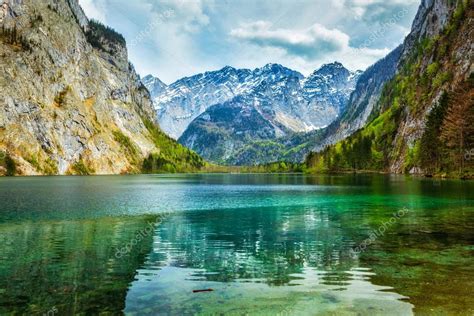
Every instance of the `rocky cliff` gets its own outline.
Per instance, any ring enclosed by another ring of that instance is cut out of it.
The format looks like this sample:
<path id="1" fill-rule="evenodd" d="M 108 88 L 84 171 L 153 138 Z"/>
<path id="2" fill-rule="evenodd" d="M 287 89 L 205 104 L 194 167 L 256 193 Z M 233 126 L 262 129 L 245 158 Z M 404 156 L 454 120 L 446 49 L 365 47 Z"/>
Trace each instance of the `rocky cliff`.
<path id="1" fill-rule="evenodd" d="M 183 156 L 163 157 L 166 162 L 188 160 L 193 154 L 167 139 L 154 124 L 155 116 L 149 93 L 127 59 L 127 51 L 123 37 L 100 23 L 88 21 L 76 0 L 3 0 L 0 13 L 0 173 L 25 175 L 46 174 L 111 174 L 137 172 L 141 170 L 143 160 L 152 155 L 167 155 L 176 148 Z"/>
<path id="2" fill-rule="evenodd" d="M 472 168 L 474 160 L 465 158 L 465 152 L 469 152 L 474 146 L 474 101 L 473 97 L 474 87 L 474 69 L 473 65 L 474 53 L 474 4 L 472 0 L 423 0 L 413 24 L 412 31 L 404 42 L 402 55 L 397 76 L 387 85 L 380 107 L 380 115 L 399 106 L 401 113 L 392 143 L 393 147 L 389 154 L 388 171 L 393 172 L 405 172 L 425 174 L 440 173 L 444 174 L 455 171 L 462 176 L 464 172 L 462 165 Z M 440 107 L 445 107 L 440 117 L 439 126 L 435 127 L 437 134 L 436 141 L 427 140 L 433 119 L 433 115 Z M 433 150 L 437 152 L 436 156 L 444 157 L 424 157 L 424 152 Z M 455 116 L 461 116 L 457 123 L 450 122 Z M 457 131 L 451 131 L 452 123 Z M 450 144 L 455 139 L 455 144 Z"/>
<path id="3" fill-rule="evenodd" d="M 385 84 L 376 104 L 371 111 L 369 119 L 363 128 L 343 141 L 318 153 L 311 154 L 307 160 L 309 166 L 320 171 L 332 171 L 352 169 L 375 170 L 398 173 L 405 172 L 432 175 L 472 176 L 474 160 L 471 158 L 474 145 L 474 130 L 472 124 L 474 120 L 474 77 L 473 70 L 474 8 L 471 0 L 428 0 L 422 2 L 410 33 L 402 45 L 395 76 Z"/>
<path id="4" fill-rule="evenodd" d="M 402 50 L 402 44 L 388 55 L 371 66 L 361 75 L 349 100 L 341 116 L 323 131 L 323 135 L 320 140 L 312 146 L 314 150 L 321 150 L 326 146 L 337 142 L 349 136 L 361 128 L 366 124 L 377 105 L 384 86 L 390 80 L 395 76 L 400 59 Z"/>

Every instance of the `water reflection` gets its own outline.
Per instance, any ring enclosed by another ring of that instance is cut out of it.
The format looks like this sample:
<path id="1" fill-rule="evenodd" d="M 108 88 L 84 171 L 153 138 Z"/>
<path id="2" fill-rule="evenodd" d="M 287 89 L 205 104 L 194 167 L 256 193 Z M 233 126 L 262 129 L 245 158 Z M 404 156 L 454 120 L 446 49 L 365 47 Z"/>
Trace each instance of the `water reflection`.
<path id="1" fill-rule="evenodd" d="M 0 180 L 0 314 L 43 314 L 55 308 L 61 314 L 118 314 L 125 313 L 141 315 L 172 314 L 314 314 L 318 313 L 403 314 L 417 313 L 474 314 L 474 299 L 469 290 L 474 288 L 474 267 L 472 263 L 474 238 L 474 182 L 421 180 L 401 177 L 364 176 L 308 177 L 297 175 L 177 175 L 169 176 L 17 178 Z M 395 212 L 406 206 L 410 214 L 399 219 L 363 253 L 354 257 L 350 250 L 363 241 Z M 151 234 L 140 240 L 128 255 L 117 258 L 116 250 L 124 247 L 161 214 L 173 211 Z M 213 292 L 193 293 L 194 289 L 213 288 Z"/>
<path id="2" fill-rule="evenodd" d="M 360 266 L 358 258 L 354 258 L 351 250 L 361 232 L 352 230 L 349 224 L 354 215 L 349 213 L 340 213 L 323 208 L 293 207 L 269 208 L 229 209 L 221 212 L 207 211 L 179 213 L 169 218 L 157 228 L 154 238 L 152 251 L 127 295 L 126 312 L 143 314 L 143 310 L 160 311 L 166 314 L 201 313 L 205 314 L 238 312 L 242 314 L 260 312 L 266 314 L 285 313 L 312 314 L 326 311 L 364 313 L 374 312 L 411 314 L 412 305 L 401 300 L 405 298 L 385 286 L 378 286 L 371 283 L 371 278 L 375 275 L 371 269 Z M 192 290 L 212 288 L 213 292 L 205 294 L 193 294 Z"/>
<path id="3" fill-rule="evenodd" d="M 142 216 L 143 217 L 111 218 L 79 221 L 26 223 L 12 225 L 0 224 L 0 314 L 42 315 L 54 310 L 60 315 L 86 314 L 93 315 L 101 313 L 120 314 L 124 308 L 126 293 L 130 283 L 134 278 L 137 269 L 145 261 L 145 257 L 151 250 L 151 235 L 135 246 L 127 256 L 118 259 L 115 254 L 117 248 L 133 239 L 137 232 L 144 228 L 149 221 L 156 220 L 156 217 Z"/>

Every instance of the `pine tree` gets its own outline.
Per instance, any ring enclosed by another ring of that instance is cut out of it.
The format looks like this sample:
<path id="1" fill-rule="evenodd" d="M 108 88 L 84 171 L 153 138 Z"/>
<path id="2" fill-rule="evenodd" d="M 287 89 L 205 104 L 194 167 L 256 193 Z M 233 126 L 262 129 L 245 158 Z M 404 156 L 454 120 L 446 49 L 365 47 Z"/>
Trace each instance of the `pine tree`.
<path id="1" fill-rule="evenodd" d="M 443 124 L 441 135 L 441 139 L 451 151 L 451 153 L 454 157 L 454 161 L 458 166 L 460 174 L 463 174 L 465 162 L 465 151 L 471 149 L 474 132 L 474 128 L 473 124 L 474 120 L 474 89 L 471 87 L 461 87 L 453 94 L 449 101 L 449 105 Z"/>
<path id="2" fill-rule="evenodd" d="M 420 162 L 422 167 L 430 173 L 435 173 L 441 168 L 442 150 L 443 145 L 440 139 L 441 128 L 446 112 L 449 101 L 448 93 L 443 93 L 437 105 L 432 110 L 427 117 L 427 121 L 423 135 L 421 139 Z"/>

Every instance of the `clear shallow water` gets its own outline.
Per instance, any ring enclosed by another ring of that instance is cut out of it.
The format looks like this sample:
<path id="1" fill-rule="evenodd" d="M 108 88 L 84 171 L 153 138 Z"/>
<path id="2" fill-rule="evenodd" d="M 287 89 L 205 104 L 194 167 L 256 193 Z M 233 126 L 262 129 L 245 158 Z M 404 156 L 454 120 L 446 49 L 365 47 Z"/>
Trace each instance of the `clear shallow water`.
<path id="1" fill-rule="evenodd" d="M 96 314 L 101 311 L 135 315 L 214 314 L 309 315 L 326 314 L 347 315 L 472 314 L 474 310 L 473 290 L 474 286 L 474 182 L 415 179 L 396 176 L 362 176 L 309 177 L 298 175 L 179 175 L 168 176 L 13 178 L 0 181 L 0 314 L 43 314 L 55 309 L 60 314 Z M 385 225 L 385 232 L 374 237 L 363 253 L 352 251 Z M 395 218 L 394 213 L 402 209 L 409 211 Z M 196 290 L 211 288 L 212 292 L 192 293 Z"/>

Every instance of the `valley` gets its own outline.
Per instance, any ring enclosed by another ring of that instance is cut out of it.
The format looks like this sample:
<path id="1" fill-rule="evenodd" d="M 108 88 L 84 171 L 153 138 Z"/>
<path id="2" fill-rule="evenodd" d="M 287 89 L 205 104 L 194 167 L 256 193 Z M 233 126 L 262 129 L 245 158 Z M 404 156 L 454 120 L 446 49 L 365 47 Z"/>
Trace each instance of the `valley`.
<path id="1" fill-rule="evenodd" d="M 361 1 L 287 0 L 224 1 L 206 0 L 0 0 L 0 315 L 318 315 L 474 315 L 474 66 L 474 4 L 472 0 Z"/>
<path id="2" fill-rule="evenodd" d="M 320 67 L 306 78 L 300 73 L 277 64 L 270 64 L 252 71 L 247 69 L 237 69 L 226 67 L 218 71 L 208 72 L 191 77 L 181 79 L 169 86 L 153 86 L 154 82 L 149 75 L 145 84 L 150 91 L 158 114 L 158 121 L 163 130 L 185 146 L 197 152 L 205 158 L 216 163 L 227 164 L 259 164 L 273 161 L 267 159 L 252 161 L 240 161 L 234 158 L 255 142 L 276 141 L 281 138 L 295 134 L 321 129 L 329 125 L 343 112 L 358 79 L 362 71 L 350 72 L 341 64 L 337 62 Z"/>
<path id="3" fill-rule="evenodd" d="M 230 166 L 250 167 L 239 170 L 257 170 L 258 166 L 286 164 L 299 165 L 298 170 L 321 173 L 361 171 L 402 173 L 433 176 L 472 177 L 474 159 L 466 159 L 473 146 L 472 45 L 465 38 L 473 39 L 472 1 L 424 1 L 404 42 L 383 58 L 363 71 L 350 71 L 340 62 L 326 63 L 307 76 L 274 62 L 253 70 L 229 66 L 180 79 L 169 85 L 152 75 L 140 78 L 129 61 L 125 38 L 111 28 L 87 18 L 76 1 L 67 0 L 57 3 L 27 4 L 22 1 L 7 3 L 2 10 L 2 67 L 4 74 L 1 80 L 4 104 L 0 110 L 0 175 L 82 174 L 123 174 L 138 173 L 231 171 Z M 75 44 L 64 44 L 65 37 L 75 39 Z M 68 28 L 67 33 L 57 33 L 60 26 Z"/>

